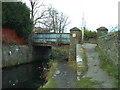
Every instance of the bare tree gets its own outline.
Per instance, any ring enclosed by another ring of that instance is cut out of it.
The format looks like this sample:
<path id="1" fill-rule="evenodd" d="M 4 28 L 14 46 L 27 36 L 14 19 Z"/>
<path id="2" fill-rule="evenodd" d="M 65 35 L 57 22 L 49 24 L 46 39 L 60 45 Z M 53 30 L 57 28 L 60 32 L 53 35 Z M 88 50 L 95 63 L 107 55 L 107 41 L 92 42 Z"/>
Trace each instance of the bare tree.
<path id="1" fill-rule="evenodd" d="M 62 13 L 60 13 L 58 19 L 58 33 L 64 33 L 66 28 L 70 23 L 71 22 L 67 20 L 70 19 Z"/>
<path id="2" fill-rule="evenodd" d="M 29 0 L 31 5 L 31 18 L 33 22 L 34 26 L 35 25 L 38 23 L 42 26 L 40 27 L 45 27 L 47 29 L 51 31 L 52 29 L 54 32 L 55 33 L 61 33 L 65 32 L 66 27 L 70 24 L 70 21 L 68 21 L 68 17 L 64 15 L 65 14 L 59 12 L 51 6 L 47 8 L 44 7 L 46 6 L 44 5 L 42 0 Z M 43 6 L 44 8 L 42 8 Z"/>
<path id="3" fill-rule="evenodd" d="M 31 18 L 33 22 L 34 25 L 40 20 L 47 18 L 48 12 L 49 11 L 45 9 L 45 5 L 44 5 L 42 0 L 29 0 L 31 7 Z M 43 8 L 44 8 L 44 9 L 43 10 Z"/>
<path id="4" fill-rule="evenodd" d="M 48 18 L 46 18 L 46 20 L 42 21 L 42 23 L 46 26 L 46 28 L 48 28 L 51 31 L 52 30 L 54 31 L 54 33 L 64 33 L 67 26 L 70 24 L 70 21 L 68 19 L 69 19 L 67 16 L 64 15 L 63 13 L 58 12 L 57 10 L 53 8 L 52 6 L 48 7 L 48 13 L 49 13 L 49 15 Z M 41 22 L 40 23 L 41 23 Z"/>

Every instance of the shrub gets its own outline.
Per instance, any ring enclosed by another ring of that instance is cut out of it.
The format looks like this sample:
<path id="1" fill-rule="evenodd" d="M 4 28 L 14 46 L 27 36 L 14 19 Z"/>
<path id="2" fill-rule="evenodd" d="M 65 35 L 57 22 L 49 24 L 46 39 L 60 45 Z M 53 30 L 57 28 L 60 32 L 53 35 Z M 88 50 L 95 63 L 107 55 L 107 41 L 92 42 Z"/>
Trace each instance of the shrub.
<path id="1" fill-rule="evenodd" d="M 97 37 L 97 32 L 96 31 L 86 30 L 86 28 L 84 28 L 84 39 L 87 40 L 94 38 L 95 40 Z M 82 31 L 80 31 L 80 35 L 82 36 Z"/>
<path id="2" fill-rule="evenodd" d="M 84 34 L 85 38 L 85 40 L 87 40 L 91 38 L 95 38 L 96 40 L 97 34 L 95 31 L 91 31 L 85 30 Z"/>
<path id="3" fill-rule="evenodd" d="M 24 3 L 20 2 L 3 2 L 2 5 L 2 25 L 4 28 L 8 28 L 17 30 L 17 34 L 23 37 L 28 37 L 32 30 L 33 25 L 31 20 L 30 17 L 30 10 Z"/>

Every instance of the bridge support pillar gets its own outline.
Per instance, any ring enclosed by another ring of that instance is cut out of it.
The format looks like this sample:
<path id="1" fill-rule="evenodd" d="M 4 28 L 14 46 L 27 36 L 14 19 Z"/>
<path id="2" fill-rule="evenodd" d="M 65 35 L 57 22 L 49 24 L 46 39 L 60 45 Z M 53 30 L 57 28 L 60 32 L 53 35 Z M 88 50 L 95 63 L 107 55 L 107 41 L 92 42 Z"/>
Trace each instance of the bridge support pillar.
<path id="1" fill-rule="evenodd" d="M 73 27 L 75 28 L 70 29 L 70 42 L 69 55 L 69 61 L 76 60 L 76 44 L 80 44 L 81 38 L 80 31 L 77 27 Z"/>

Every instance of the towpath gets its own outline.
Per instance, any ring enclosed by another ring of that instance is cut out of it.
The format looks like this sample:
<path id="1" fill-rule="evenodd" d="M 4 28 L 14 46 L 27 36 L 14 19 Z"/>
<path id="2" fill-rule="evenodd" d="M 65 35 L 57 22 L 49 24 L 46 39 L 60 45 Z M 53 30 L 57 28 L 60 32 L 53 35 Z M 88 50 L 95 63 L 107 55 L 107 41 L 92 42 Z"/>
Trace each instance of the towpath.
<path id="1" fill-rule="evenodd" d="M 94 88 L 112 88 L 116 87 L 114 85 L 115 79 L 110 76 L 109 76 L 107 72 L 100 68 L 100 60 L 98 55 L 98 51 L 97 53 L 96 48 L 97 44 L 92 44 L 86 43 L 82 45 L 85 49 L 86 54 L 88 63 L 87 62 L 88 66 L 88 70 L 85 74 L 84 77 L 86 77 L 90 78 L 91 82 L 92 81 L 98 82 L 94 85 Z M 56 83 L 58 88 L 76 88 L 76 72 L 69 67 L 68 63 L 66 61 L 62 61 L 60 62 L 59 62 L 56 72 L 53 77 Z M 75 51 L 79 54 L 81 53 L 80 51 L 81 45 L 77 45 L 77 51 Z M 77 61 L 81 61 L 80 62 L 82 61 L 81 59 L 81 55 L 77 55 Z M 81 63 L 77 63 L 79 64 Z M 84 81 L 83 83 L 85 83 Z"/>
<path id="2" fill-rule="evenodd" d="M 92 81 L 96 81 L 98 84 L 93 87 L 97 88 L 114 88 L 114 83 L 115 79 L 111 77 L 107 74 L 107 72 L 100 68 L 100 60 L 97 52 L 96 49 L 97 44 L 89 44 L 87 43 L 83 45 L 86 50 L 86 52 L 88 63 L 88 71 L 85 75 L 85 77 L 90 77 Z"/>
<path id="3" fill-rule="evenodd" d="M 65 61 L 61 61 L 63 62 L 59 62 L 57 69 L 57 71 L 55 75 L 54 74 L 55 77 L 54 78 L 58 88 L 76 88 L 76 75 L 75 77 L 76 73 L 75 71 L 70 68 L 72 67 L 69 67 L 68 63 Z"/>

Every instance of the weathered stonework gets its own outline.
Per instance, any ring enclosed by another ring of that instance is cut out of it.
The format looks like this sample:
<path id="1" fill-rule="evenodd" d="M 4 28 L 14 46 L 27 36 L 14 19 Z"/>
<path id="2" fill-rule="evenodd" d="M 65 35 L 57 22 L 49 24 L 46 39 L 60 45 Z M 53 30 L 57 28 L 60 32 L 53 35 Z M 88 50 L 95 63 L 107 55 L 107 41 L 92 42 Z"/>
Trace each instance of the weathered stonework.
<path id="1" fill-rule="evenodd" d="M 23 45 L 3 45 L 2 50 L 2 67 L 5 67 L 17 65 L 30 62 L 32 61 L 32 47 L 31 46 Z"/>
<path id="2" fill-rule="evenodd" d="M 29 63 L 35 61 L 46 60 L 50 58 L 51 51 L 51 47 L 34 46 L 26 45 L 3 45 L 2 50 L 2 67 L 8 67 L 17 65 Z"/>
<path id="3" fill-rule="evenodd" d="M 107 34 L 108 33 L 108 29 L 105 27 L 101 27 L 97 29 L 97 35 L 98 39 L 99 37 Z"/>
<path id="4" fill-rule="evenodd" d="M 97 43 L 99 47 L 103 50 L 110 59 L 112 63 L 115 63 L 113 64 L 118 65 L 118 57 L 119 59 L 118 51 L 119 47 L 118 49 L 119 45 L 118 42 L 120 42 L 120 40 L 118 38 L 118 33 L 116 32 L 108 34 L 106 32 L 106 36 L 105 33 L 101 34 L 98 38 Z"/>
<path id="5" fill-rule="evenodd" d="M 81 38 L 80 34 L 80 30 L 78 28 L 74 27 L 75 28 L 70 29 L 70 42 L 69 55 L 69 60 L 71 61 L 72 60 L 76 60 L 76 44 L 80 44 L 80 36 Z"/>

